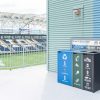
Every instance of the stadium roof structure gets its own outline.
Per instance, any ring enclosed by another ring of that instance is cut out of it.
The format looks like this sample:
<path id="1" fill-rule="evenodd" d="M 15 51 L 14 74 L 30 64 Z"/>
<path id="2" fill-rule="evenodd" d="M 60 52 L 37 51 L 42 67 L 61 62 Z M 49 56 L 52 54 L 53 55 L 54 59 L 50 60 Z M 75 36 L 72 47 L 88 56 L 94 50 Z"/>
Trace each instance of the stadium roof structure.
<path id="1" fill-rule="evenodd" d="M 20 20 L 29 21 L 27 20 L 39 21 L 42 22 L 40 21 L 45 22 L 46 16 L 45 14 L 40 15 L 30 14 L 20 14 L 12 13 L 4 12 L 0 12 L 0 19 L 6 20 L 10 19 L 8 20 L 18 20 L 16 21 Z"/>
<path id="2" fill-rule="evenodd" d="M 25 29 L 23 28 L 30 29 L 28 28 L 34 29 L 32 28 L 36 27 L 40 28 L 41 31 L 41 29 L 45 30 L 46 28 L 46 15 L 44 14 L 40 15 L 30 14 L 20 14 L 12 13 L 4 12 L 0 12 L 0 29 L 10 29 L 8 28 L 12 29 L 10 28 L 15 29 Z"/>

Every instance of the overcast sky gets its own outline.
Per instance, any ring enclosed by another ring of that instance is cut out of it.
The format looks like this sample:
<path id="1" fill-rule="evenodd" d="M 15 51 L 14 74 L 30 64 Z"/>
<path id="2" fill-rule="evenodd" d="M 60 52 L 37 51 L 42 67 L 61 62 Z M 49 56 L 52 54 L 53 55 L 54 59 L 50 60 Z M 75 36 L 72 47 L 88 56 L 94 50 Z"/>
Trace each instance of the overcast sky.
<path id="1" fill-rule="evenodd" d="M 0 12 L 4 12 L 19 13 L 25 13 L 40 14 L 45 14 L 46 12 L 46 0 L 0 0 Z"/>

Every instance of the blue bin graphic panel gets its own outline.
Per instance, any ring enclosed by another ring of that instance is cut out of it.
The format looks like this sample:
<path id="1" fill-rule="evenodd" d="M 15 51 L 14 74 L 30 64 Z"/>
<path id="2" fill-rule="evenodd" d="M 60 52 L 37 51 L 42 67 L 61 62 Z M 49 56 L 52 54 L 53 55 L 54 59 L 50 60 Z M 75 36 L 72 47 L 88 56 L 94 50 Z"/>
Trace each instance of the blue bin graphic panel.
<path id="1" fill-rule="evenodd" d="M 67 51 L 58 51 L 58 82 L 61 83 L 72 86 L 72 66 L 73 56 L 73 52 L 69 50 Z"/>

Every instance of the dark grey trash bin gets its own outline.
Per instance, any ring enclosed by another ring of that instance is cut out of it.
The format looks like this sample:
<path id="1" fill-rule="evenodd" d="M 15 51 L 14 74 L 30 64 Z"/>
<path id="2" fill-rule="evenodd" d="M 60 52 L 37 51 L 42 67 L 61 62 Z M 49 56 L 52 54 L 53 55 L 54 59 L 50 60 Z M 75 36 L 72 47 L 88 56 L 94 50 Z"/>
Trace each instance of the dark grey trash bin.
<path id="1" fill-rule="evenodd" d="M 96 52 L 87 52 L 83 53 L 83 89 L 89 91 L 94 92 L 100 89 L 100 53 Z"/>

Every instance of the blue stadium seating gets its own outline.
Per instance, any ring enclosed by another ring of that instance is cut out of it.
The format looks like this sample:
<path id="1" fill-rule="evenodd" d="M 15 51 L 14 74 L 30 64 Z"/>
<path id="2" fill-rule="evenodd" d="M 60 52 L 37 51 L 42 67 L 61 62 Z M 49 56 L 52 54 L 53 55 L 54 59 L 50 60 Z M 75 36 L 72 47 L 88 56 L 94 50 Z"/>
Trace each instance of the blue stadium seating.
<path id="1" fill-rule="evenodd" d="M 4 46 L 0 45 L 0 51 L 11 51 L 6 47 L 2 47 Z"/>
<path id="2" fill-rule="evenodd" d="M 10 42 L 5 40 L 3 40 L 5 43 L 10 44 Z"/>
<path id="3" fill-rule="evenodd" d="M 17 52 L 22 52 L 23 50 L 23 48 L 21 47 L 11 47 Z"/>
<path id="4" fill-rule="evenodd" d="M 46 39 L 37 39 L 35 41 L 37 41 L 37 42 L 35 42 L 35 44 L 34 44 L 34 41 L 33 44 L 29 42 L 28 44 L 28 41 L 25 42 L 26 43 L 22 42 L 22 44 L 19 43 L 18 42 L 15 42 L 14 44 L 13 39 L 11 43 L 11 40 L 9 41 L 9 40 L 1 40 L 4 41 L 5 44 L 6 46 L 5 48 L 3 45 L 0 45 L 0 51 L 2 51 L 3 53 L 6 53 L 7 52 L 8 53 L 8 50 L 9 52 L 14 53 L 14 52 L 17 53 L 17 52 L 23 52 L 24 51 L 24 52 L 30 52 L 30 51 L 45 51 L 46 50 Z M 31 42 L 32 40 L 30 40 Z M 36 43 L 38 43 L 36 44 Z M 9 46 L 7 47 L 7 46 Z M 17 39 L 16 39 L 17 40 Z M 24 40 L 25 41 L 25 40 Z M 35 45 L 35 46 L 34 46 Z M 10 49 L 9 49 L 10 48 Z"/>

